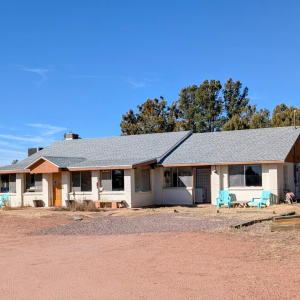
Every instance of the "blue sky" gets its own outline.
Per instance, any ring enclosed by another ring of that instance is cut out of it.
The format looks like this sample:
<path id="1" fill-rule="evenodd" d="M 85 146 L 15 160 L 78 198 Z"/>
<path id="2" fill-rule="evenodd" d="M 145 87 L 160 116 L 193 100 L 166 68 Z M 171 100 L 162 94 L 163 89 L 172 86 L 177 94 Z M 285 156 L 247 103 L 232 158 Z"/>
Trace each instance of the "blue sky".
<path id="1" fill-rule="evenodd" d="M 218 79 L 224 84 L 229 77 L 240 81 L 249 88 L 250 103 L 271 110 L 278 104 L 300 106 L 297 89 L 299 85 L 300 69 L 299 53 L 300 47 L 300 1 L 279 0 L 227 1 L 128 0 L 68 1 L 54 0 L 28 1 L 0 0 L 0 36 L 1 40 L 0 71 L 0 92 L 2 111 L 0 122 L 0 165 L 10 164 L 12 160 L 25 158 L 28 147 L 44 147 L 57 140 L 62 139 L 65 132 L 73 131 L 83 138 L 112 136 L 119 135 L 122 115 L 149 99 L 163 95 L 168 104 L 176 100 L 181 89 L 192 84 L 200 84 L 206 79 Z"/>

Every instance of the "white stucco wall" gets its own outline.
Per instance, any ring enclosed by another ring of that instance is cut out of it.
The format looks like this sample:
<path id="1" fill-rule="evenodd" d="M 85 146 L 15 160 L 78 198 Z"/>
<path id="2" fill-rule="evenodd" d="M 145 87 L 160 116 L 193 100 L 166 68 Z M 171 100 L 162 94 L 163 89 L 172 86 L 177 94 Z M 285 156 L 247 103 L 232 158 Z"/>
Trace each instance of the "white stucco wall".
<path id="1" fill-rule="evenodd" d="M 9 205 L 12 207 L 18 207 L 22 205 L 21 201 L 21 197 L 18 197 L 16 193 L 9 193 L 9 202 L 8 206 Z M 6 194 L 5 193 L 1 193 L 0 196 L 0 198 L 2 194 Z"/>
<path id="2" fill-rule="evenodd" d="M 84 200 L 92 200 L 92 192 L 76 192 L 74 197 L 73 193 L 69 193 L 69 200 L 83 201 Z M 64 203 L 63 205 L 65 205 Z"/>
<path id="3" fill-rule="evenodd" d="M 193 205 L 192 192 L 192 188 L 188 188 L 180 187 L 179 188 L 175 187 L 171 187 L 169 188 L 164 188 L 163 191 L 163 205 Z"/>
<path id="4" fill-rule="evenodd" d="M 151 191 L 140 192 L 136 192 L 135 189 L 134 173 L 133 171 L 133 178 L 131 178 L 133 184 L 132 185 L 132 192 L 131 207 L 142 207 L 147 206 L 154 205 L 154 200 L 155 188 L 154 171 L 152 168 L 150 171 L 150 181 Z"/>
<path id="5" fill-rule="evenodd" d="M 104 191 L 99 193 L 99 201 L 102 202 L 110 202 L 115 201 L 119 202 L 122 201 L 126 201 L 125 192 L 126 191 Z"/>
<path id="6" fill-rule="evenodd" d="M 34 206 L 34 200 L 43 200 L 43 192 L 27 192 L 23 193 L 23 205 L 26 206 Z"/>

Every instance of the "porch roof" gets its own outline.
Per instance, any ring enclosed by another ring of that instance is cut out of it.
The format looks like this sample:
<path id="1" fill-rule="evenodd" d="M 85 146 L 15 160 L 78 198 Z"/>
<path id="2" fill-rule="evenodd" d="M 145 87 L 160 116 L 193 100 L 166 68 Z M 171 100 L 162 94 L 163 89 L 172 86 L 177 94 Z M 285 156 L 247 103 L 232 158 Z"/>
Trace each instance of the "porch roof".
<path id="1" fill-rule="evenodd" d="M 198 133 L 194 134 L 178 147 L 163 159 L 157 163 L 166 166 L 179 165 L 204 165 L 250 163 L 260 163 L 265 162 L 272 163 L 285 161 L 290 152 L 300 135 L 300 128 L 294 129 L 294 127 L 280 127 L 276 128 L 254 129 L 249 130 L 229 131 L 206 133 Z"/>

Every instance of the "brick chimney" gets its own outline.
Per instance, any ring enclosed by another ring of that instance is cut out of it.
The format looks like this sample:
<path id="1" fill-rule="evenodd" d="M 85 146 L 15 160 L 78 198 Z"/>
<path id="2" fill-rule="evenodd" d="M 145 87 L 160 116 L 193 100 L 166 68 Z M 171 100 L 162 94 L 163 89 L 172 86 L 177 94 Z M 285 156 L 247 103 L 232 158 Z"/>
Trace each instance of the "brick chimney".
<path id="1" fill-rule="evenodd" d="M 65 140 L 69 140 L 80 139 L 79 135 L 71 132 L 67 133 L 66 134 L 65 132 L 64 137 Z"/>

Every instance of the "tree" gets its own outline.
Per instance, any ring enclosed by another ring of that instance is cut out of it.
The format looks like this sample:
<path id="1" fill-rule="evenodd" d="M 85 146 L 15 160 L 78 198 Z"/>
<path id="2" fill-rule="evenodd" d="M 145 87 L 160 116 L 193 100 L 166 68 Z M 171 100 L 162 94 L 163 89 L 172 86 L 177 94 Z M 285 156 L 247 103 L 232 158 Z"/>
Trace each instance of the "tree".
<path id="1" fill-rule="evenodd" d="M 246 107 L 242 108 L 241 109 L 239 114 L 234 114 L 229 120 L 229 121 L 224 124 L 222 129 L 225 131 L 234 130 L 254 129 L 261 128 L 265 128 L 270 127 L 270 118 L 269 120 L 270 112 L 266 109 L 261 109 L 257 112 L 256 105 L 250 106 L 252 105 L 247 105 Z"/>
<path id="2" fill-rule="evenodd" d="M 250 129 L 262 128 L 266 128 L 271 127 L 270 118 L 270 111 L 264 108 L 265 109 L 261 109 L 258 111 L 256 111 L 256 105 L 253 106 L 253 111 L 250 120 Z"/>
<path id="3" fill-rule="evenodd" d="M 182 89 L 179 95 L 179 108 L 182 112 L 182 116 L 184 120 L 182 126 L 186 129 L 191 130 L 194 132 L 208 132 L 218 130 L 221 128 L 220 123 L 222 108 L 222 100 L 219 96 L 220 92 L 222 88 L 220 81 L 212 80 L 204 80 L 202 84 L 198 87 L 197 85 L 190 86 Z"/>
<path id="4" fill-rule="evenodd" d="M 242 91 L 242 84 L 240 81 L 232 82 L 234 81 L 230 78 L 229 78 L 224 86 L 223 92 L 224 104 L 224 108 L 226 116 L 227 121 L 228 121 L 235 115 L 240 116 L 245 112 L 245 108 L 246 108 L 249 102 L 249 98 L 247 98 L 248 93 L 248 89 L 246 86 Z"/>
<path id="5" fill-rule="evenodd" d="M 294 124 L 294 112 L 296 109 L 296 126 L 300 126 L 300 106 L 299 109 L 298 109 L 293 106 L 288 107 L 283 103 L 279 105 L 278 105 L 274 108 L 271 120 L 271 125 L 274 127 L 293 126 Z"/>
<path id="6" fill-rule="evenodd" d="M 122 120 L 120 124 L 122 134 L 126 135 L 156 133 L 177 131 L 180 130 L 180 126 L 177 120 L 179 118 L 180 112 L 177 106 L 177 103 L 175 102 L 168 108 L 167 103 L 161 95 L 160 100 L 156 99 L 148 99 L 145 103 L 137 106 L 138 112 L 135 114 L 131 108 L 126 114 L 122 116 Z"/>

